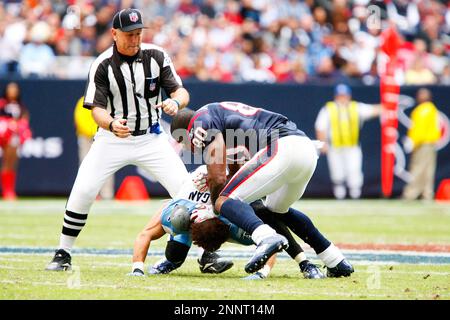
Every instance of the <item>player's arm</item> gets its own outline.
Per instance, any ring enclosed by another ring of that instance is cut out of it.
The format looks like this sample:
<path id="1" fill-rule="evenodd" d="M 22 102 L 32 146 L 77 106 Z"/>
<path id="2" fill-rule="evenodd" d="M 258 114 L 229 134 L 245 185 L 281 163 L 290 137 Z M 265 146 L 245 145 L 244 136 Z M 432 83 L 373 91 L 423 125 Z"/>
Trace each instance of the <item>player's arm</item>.
<path id="1" fill-rule="evenodd" d="M 228 176 L 228 180 L 236 174 L 239 169 L 244 165 L 240 163 L 229 163 L 228 166 L 228 171 L 229 169 Z"/>
<path id="2" fill-rule="evenodd" d="M 161 207 L 156 214 L 152 216 L 150 220 L 143 230 L 138 234 L 135 240 L 133 252 L 133 265 L 138 263 L 142 263 L 142 267 L 143 269 L 143 264 L 146 258 L 151 241 L 156 240 L 162 237 L 166 233 L 162 227 L 161 219 L 162 207 Z"/>
<path id="3" fill-rule="evenodd" d="M 206 150 L 207 158 L 206 157 L 208 176 L 208 183 L 211 195 L 211 201 L 214 206 L 218 198 L 221 191 L 224 187 L 227 181 L 226 170 L 226 149 L 225 144 L 222 133 L 217 133 L 214 140 L 209 145 Z"/>

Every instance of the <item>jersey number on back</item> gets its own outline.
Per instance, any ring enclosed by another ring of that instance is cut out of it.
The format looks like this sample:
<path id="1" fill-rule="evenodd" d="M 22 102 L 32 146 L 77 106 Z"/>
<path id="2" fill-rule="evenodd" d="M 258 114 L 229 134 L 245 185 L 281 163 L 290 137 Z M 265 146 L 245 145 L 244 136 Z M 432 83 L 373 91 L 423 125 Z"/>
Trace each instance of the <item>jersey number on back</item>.
<path id="1" fill-rule="evenodd" d="M 201 127 L 196 127 L 193 133 L 192 144 L 196 147 L 201 148 L 205 146 L 204 142 L 207 136 L 207 131 Z"/>
<path id="2" fill-rule="evenodd" d="M 256 114 L 260 109 L 242 103 L 230 102 L 224 102 L 220 103 L 220 106 L 228 110 L 234 111 L 239 113 L 245 116 L 252 116 Z"/>

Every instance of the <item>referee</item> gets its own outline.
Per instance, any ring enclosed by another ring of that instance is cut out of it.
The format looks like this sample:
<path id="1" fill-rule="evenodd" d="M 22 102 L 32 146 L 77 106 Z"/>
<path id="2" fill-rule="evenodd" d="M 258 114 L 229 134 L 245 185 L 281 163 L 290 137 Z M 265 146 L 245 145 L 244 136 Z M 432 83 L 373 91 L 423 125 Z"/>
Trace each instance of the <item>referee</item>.
<path id="1" fill-rule="evenodd" d="M 114 41 L 113 46 L 101 54 L 93 63 L 90 69 L 85 94 L 84 107 L 92 110 L 92 115 L 99 128 L 94 138 L 94 143 L 81 164 L 66 206 L 59 246 L 52 261 L 47 266 L 47 270 L 67 270 L 71 268 L 71 257 L 70 252 L 78 235 L 86 223 L 90 208 L 105 181 L 118 170 L 127 165 L 136 165 L 150 173 L 167 189 L 171 197 L 175 196 L 184 181 L 190 177 L 182 161 L 169 144 L 167 134 L 162 134 L 159 121 L 163 111 L 172 117 L 189 103 L 189 93 L 182 86 L 181 80 L 177 74 L 169 56 L 162 48 L 151 44 L 141 44 L 144 26 L 141 14 L 137 9 L 125 9 L 115 14 L 111 31 Z M 170 98 L 162 100 L 162 88 Z"/>

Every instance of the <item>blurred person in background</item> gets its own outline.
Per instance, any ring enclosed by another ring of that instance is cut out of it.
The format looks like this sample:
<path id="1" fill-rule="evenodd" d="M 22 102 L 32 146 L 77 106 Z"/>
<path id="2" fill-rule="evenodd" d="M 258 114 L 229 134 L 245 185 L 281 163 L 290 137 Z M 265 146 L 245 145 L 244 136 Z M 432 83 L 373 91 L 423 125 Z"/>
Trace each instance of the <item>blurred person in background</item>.
<path id="1" fill-rule="evenodd" d="M 52 66 L 55 59 L 54 53 L 51 47 L 46 43 L 50 36 L 50 28 L 46 22 L 40 21 L 33 26 L 30 32 L 30 42 L 25 45 L 24 46 L 20 53 L 19 66 L 21 74 L 25 77 L 32 76 L 36 76 L 38 77 L 51 75 Z"/>
<path id="2" fill-rule="evenodd" d="M 409 128 L 405 145 L 405 149 L 413 151 L 410 160 L 410 166 L 409 171 L 411 175 L 411 179 L 404 188 L 402 197 L 406 200 L 414 200 L 421 196 L 425 200 L 432 200 L 434 196 L 434 182 L 437 160 L 437 153 L 436 144 L 440 138 L 441 132 L 439 122 L 439 112 L 432 100 L 432 95 L 429 89 L 421 88 L 417 93 L 416 99 L 418 104 L 411 113 L 411 125 Z"/>
<path id="3" fill-rule="evenodd" d="M 417 5 L 417 0 L 412 1 L 406 0 L 385 0 L 388 18 L 396 24 L 398 30 L 410 41 L 419 28 L 420 16 L 419 11 Z"/>
<path id="4" fill-rule="evenodd" d="M 18 148 L 27 140 L 32 136 L 29 126 L 29 113 L 21 101 L 20 96 L 20 89 L 17 83 L 11 82 L 6 85 L 4 96 L 0 99 L 0 144 L 2 151 L 2 163 L 0 176 L 1 178 L 2 195 L 5 200 L 16 200 L 16 194 L 15 189 L 16 181 L 16 174 L 18 162 Z"/>
<path id="5" fill-rule="evenodd" d="M 437 80 L 436 76 L 432 72 L 432 71 L 425 66 L 422 58 L 417 56 L 411 67 L 406 71 L 405 76 L 405 85 L 419 85 L 436 84 Z"/>
<path id="6" fill-rule="evenodd" d="M 450 64 L 449 62 L 444 68 L 439 80 L 439 84 L 444 85 L 450 85 Z"/>
<path id="7" fill-rule="evenodd" d="M 0 76 L 5 75 L 15 75 L 18 71 L 18 58 L 20 54 L 27 31 L 26 21 L 18 19 L 14 16 L 14 10 L 11 9 L 11 4 L 9 4 L 9 8 L 4 2 L 0 2 Z"/>
<path id="8" fill-rule="evenodd" d="M 333 187 L 333 192 L 336 199 L 345 199 L 348 186 L 350 197 L 354 199 L 360 198 L 363 184 L 362 159 L 362 151 L 359 142 L 360 130 L 364 121 L 379 116 L 381 111 L 381 105 L 370 105 L 352 100 L 352 95 L 350 87 L 345 84 L 340 84 L 335 87 L 335 93 L 334 100 L 326 103 L 320 110 L 315 123 L 315 127 L 317 139 L 324 142 L 321 152 L 327 154 L 328 166 Z"/>
<path id="9" fill-rule="evenodd" d="M 92 111 L 83 107 L 84 99 L 83 95 L 77 102 L 74 112 L 74 121 L 76 130 L 78 146 L 79 163 L 81 166 L 81 163 L 88 152 L 93 142 L 93 138 L 97 131 L 98 126 L 92 116 Z M 99 194 L 101 198 L 106 200 L 113 199 L 114 195 L 114 175 L 111 175 L 105 182 L 101 189 Z"/>

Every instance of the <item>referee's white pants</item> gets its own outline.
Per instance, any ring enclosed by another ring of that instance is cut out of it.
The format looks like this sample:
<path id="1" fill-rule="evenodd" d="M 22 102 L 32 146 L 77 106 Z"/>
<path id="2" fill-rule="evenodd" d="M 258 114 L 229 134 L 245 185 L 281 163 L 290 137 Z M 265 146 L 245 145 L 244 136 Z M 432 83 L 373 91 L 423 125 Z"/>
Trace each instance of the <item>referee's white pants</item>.
<path id="1" fill-rule="evenodd" d="M 229 197 L 249 203 L 262 198 L 266 195 L 265 204 L 271 211 L 281 213 L 286 213 L 291 205 L 302 196 L 316 168 L 318 156 L 316 148 L 313 143 L 309 138 L 301 136 L 288 136 L 279 139 L 276 145 L 272 149 L 272 155 L 262 162 L 261 159 L 265 158 L 266 149 L 261 150 L 240 169 L 235 175 L 237 182 L 230 181 L 228 190 L 230 190 Z"/>
<path id="2" fill-rule="evenodd" d="M 360 146 L 353 146 L 355 147 L 330 148 L 327 153 L 327 159 L 331 181 L 336 185 L 342 185 L 346 184 L 350 190 L 356 193 L 360 193 L 363 183 L 362 160 L 362 152 Z"/>
<path id="3" fill-rule="evenodd" d="M 119 138 L 110 132 L 100 128 L 95 136 L 94 141 L 88 153 L 81 164 L 66 206 L 66 210 L 81 214 L 87 214 L 105 181 L 118 170 L 128 165 L 135 165 L 145 170 L 151 175 L 156 178 L 169 193 L 172 198 L 177 194 L 185 180 L 190 179 L 190 177 L 183 162 L 170 145 L 166 134 L 147 134 L 139 136 L 130 136 L 126 138 Z"/>

